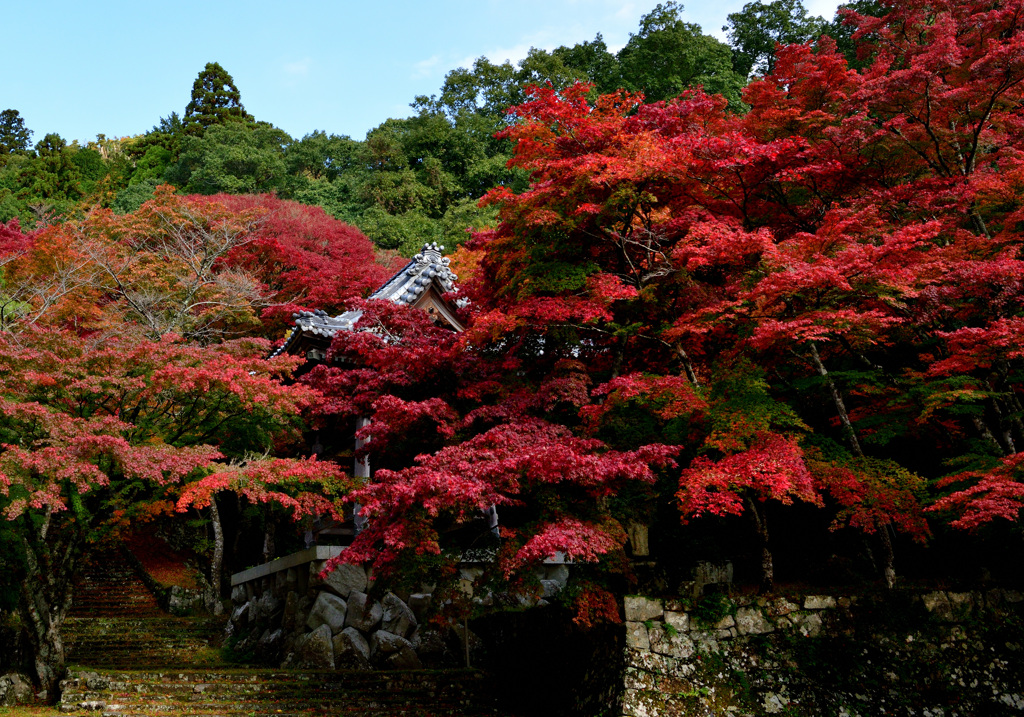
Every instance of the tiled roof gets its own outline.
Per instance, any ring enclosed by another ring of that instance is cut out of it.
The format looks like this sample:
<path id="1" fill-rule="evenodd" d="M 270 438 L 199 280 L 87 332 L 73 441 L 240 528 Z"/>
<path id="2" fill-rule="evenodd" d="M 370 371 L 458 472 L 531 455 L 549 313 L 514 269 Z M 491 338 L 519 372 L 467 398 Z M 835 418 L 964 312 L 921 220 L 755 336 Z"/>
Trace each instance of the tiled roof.
<path id="1" fill-rule="evenodd" d="M 413 305 L 431 284 L 436 284 L 440 294 L 458 291 L 454 283 L 458 277 L 450 270 L 448 258 L 442 256 L 443 246 L 433 243 L 423 245 L 423 250 L 368 298 L 372 299 L 387 300 L 400 304 Z M 295 325 L 282 345 L 272 353 L 271 357 L 287 353 L 302 334 L 332 338 L 338 331 L 350 331 L 362 315 L 362 311 L 348 311 L 333 317 L 321 310 L 300 312 L 293 315 Z"/>

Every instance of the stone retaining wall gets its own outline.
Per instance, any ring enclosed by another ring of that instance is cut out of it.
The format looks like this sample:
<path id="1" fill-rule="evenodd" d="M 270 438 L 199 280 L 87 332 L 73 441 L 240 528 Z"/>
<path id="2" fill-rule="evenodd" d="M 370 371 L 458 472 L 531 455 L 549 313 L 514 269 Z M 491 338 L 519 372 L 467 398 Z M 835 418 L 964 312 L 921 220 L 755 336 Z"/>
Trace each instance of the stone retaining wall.
<path id="1" fill-rule="evenodd" d="M 276 666 L 315 669 L 365 669 L 369 668 L 414 669 L 444 661 L 450 651 L 435 633 L 419 626 L 424 613 L 432 596 L 426 592 L 400 596 L 389 592 L 378 598 L 371 597 L 372 580 L 361 566 L 341 565 L 322 581 L 319 576 L 327 560 L 341 549 L 320 546 L 232 576 L 232 601 L 233 607 L 227 629 L 230 648 L 238 660 Z"/>
<path id="2" fill-rule="evenodd" d="M 340 554 L 342 547 L 316 546 L 232 576 L 232 609 L 227 629 L 229 648 L 238 661 L 288 668 L 325 669 L 404 669 L 460 667 L 466 665 L 466 651 L 475 652 L 483 648 L 482 640 L 459 624 L 445 629 L 429 628 L 423 623 L 433 604 L 432 590 L 427 586 L 416 592 L 399 594 L 374 590 L 372 577 L 362 566 L 342 564 L 321 580 L 319 576 L 328 560 Z M 568 569 L 561 558 L 547 561 L 538 570 L 539 591 L 537 595 L 498 596 L 488 593 L 474 595 L 475 584 L 483 571 L 479 566 L 466 562 L 460 569 L 462 590 L 481 606 L 492 605 L 497 598 L 521 607 L 543 605 L 567 583 Z"/>
<path id="3" fill-rule="evenodd" d="M 814 595 L 769 598 L 709 596 L 699 601 L 662 600 L 636 596 L 625 597 L 626 641 L 622 695 L 613 713 L 634 717 L 669 715 L 842 715 L 846 717 L 890 714 L 935 716 L 1016 714 L 1024 710 L 1024 595 L 1017 591 L 996 589 L 983 592 L 905 592 L 860 596 Z"/>

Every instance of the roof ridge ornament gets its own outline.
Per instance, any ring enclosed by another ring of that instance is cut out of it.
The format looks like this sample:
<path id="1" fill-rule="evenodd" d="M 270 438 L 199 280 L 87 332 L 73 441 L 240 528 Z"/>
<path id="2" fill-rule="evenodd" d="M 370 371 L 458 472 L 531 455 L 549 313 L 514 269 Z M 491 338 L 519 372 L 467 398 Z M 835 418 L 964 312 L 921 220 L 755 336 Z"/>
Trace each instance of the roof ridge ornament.
<path id="1" fill-rule="evenodd" d="M 422 250 L 407 264 L 368 298 L 388 301 L 409 306 L 416 304 L 433 283 L 440 294 L 458 293 L 458 289 L 455 283 L 459 277 L 450 269 L 450 259 L 442 255 L 445 247 L 435 242 L 424 243 Z M 313 311 L 301 310 L 291 314 L 296 325 L 284 342 L 271 356 L 275 356 L 289 351 L 293 343 L 299 340 L 302 334 L 330 339 L 339 331 L 350 331 L 362 315 L 362 310 L 351 310 L 332 317 L 320 308 Z M 456 308 L 465 305 L 466 300 L 462 299 L 455 302 Z M 446 321 L 458 323 L 453 316 L 449 315 Z"/>
<path id="2" fill-rule="evenodd" d="M 434 242 L 424 244 L 421 252 L 415 255 L 409 265 L 371 298 L 389 298 L 397 303 L 413 304 L 435 279 L 444 293 L 457 291 L 455 283 L 459 277 L 450 270 L 450 258 L 442 256 L 445 247 Z M 394 293 L 387 291 L 392 282 L 396 284 Z M 401 279 L 403 274 L 407 275 L 406 281 L 395 281 Z M 390 296 L 376 296 L 387 292 Z"/>

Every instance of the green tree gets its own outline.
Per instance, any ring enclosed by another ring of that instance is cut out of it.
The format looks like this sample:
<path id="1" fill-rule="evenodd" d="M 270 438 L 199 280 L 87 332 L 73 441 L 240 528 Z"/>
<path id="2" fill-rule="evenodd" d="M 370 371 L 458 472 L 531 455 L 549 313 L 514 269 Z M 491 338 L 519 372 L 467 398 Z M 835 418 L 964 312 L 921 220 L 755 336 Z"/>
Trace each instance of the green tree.
<path id="1" fill-rule="evenodd" d="M 79 148 L 71 154 L 71 160 L 78 169 L 83 185 L 83 190 L 87 195 L 96 184 L 106 176 L 108 172 L 107 164 L 98 150 L 90 148 Z"/>
<path id="2" fill-rule="evenodd" d="M 400 255 L 411 256 L 426 242 L 441 241 L 440 225 L 420 211 L 414 209 L 401 213 L 391 214 L 378 206 L 372 206 L 359 217 L 359 227 L 376 246 L 397 251 Z"/>
<path id="3" fill-rule="evenodd" d="M 14 218 L 18 218 L 23 226 L 28 227 L 33 226 L 32 212 L 28 208 L 27 202 L 22 190 L 22 178 L 28 166 L 34 164 L 34 157 L 27 153 L 19 152 L 11 155 L 5 155 L 0 161 L 0 222 L 6 222 Z"/>
<path id="4" fill-rule="evenodd" d="M 453 120 L 464 114 L 476 114 L 492 118 L 501 118 L 508 107 L 516 102 L 516 69 L 509 61 L 499 65 L 492 63 L 487 57 L 479 57 L 470 69 L 461 67 L 451 71 L 446 75 L 439 96 L 417 97 L 413 104 L 413 108 L 444 112 Z"/>
<path id="5" fill-rule="evenodd" d="M 713 37 L 704 34 L 699 25 L 684 22 L 681 18 L 683 6 L 671 1 L 659 4 L 641 20 L 638 32 L 632 35 L 618 56 L 626 89 L 643 92 L 649 103 L 676 97 L 687 88 L 702 85 L 707 92 L 725 96 L 733 106 L 740 106 L 740 92 L 746 80 L 733 69 L 732 54 L 729 47 Z"/>
<path id="6" fill-rule="evenodd" d="M 186 124 L 176 112 L 172 112 L 168 117 L 162 117 L 157 125 L 144 135 L 133 140 L 127 152 L 134 161 L 135 167 L 129 183 L 140 182 L 151 179 L 162 179 L 167 169 L 178 161 L 186 134 Z"/>
<path id="7" fill-rule="evenodd" d="M 209 126 L 231 122 L 250 122 L 253 118 L 245 110 L 241 102 L 240 94 L 230 74 L 218 62 L 207 63 L 193 84 L 190 101 L 186 107 L 184 121 L 188 132 L 192 134 L 202 134 Z"/>
<path id="8" fill-rule="evenodd" d="M 315 131 L 289 144 L 285 152 L 285 159 L 289 175 L 304 176 L 310 179 L 325 179 L 332 181 L 336 179 L 343 173 L 355 171 L 360 168 L 358 153 L 362 144 L 345 135 L 328 135 L 322 131 Z"/>
<path id="9" fill-rule="evenodd" d="M 599 32 L 593 41 L 576 44 L 572 47 L 561 46 L 555 49 L 552 54 L 559 58 L 577 79 L 594 83 L 596 93 L 601 94 L 609 94 L 622 87 L 621 69 L 617 57 L 609 52 L 601 34 Z"/>
<path id="10" fill-rule="evenodd" d="M 162 178 L 174 159 L 171 150 L 160 144 L 153 144 L 148 147 L 145 152 L 135 163 L 135 170 L 132 174 L 129 185 Z"/>
<path id="11" fill-rule="evenodd" d="M 167 178 L 190 193 L 213 194 L 223 192 L 233 194 L 270 192 L 282 186 L 286 173 L 284 154 L 285 147 L 291 140 L 285 132 L 266 123 L 247 124 L 238 122 L 232 122 L 225 124 L 211 125 L 201 137 L 191 136 L 185 138 L 180 161 L 167 172 Z"/>
<path id="12" fill-rule="evenodd" d="M 18 111 L 13 109 L 7 109 L 0 112 L 0 165 L 4 162 L 6 156 L 14 152 L 28 150 L 32 131 L 26 128 L 23 119 Z"/>
<path id="13" fill-rule="evenodd" d="M 126 214 L 134 212 L 140 208 L 143 203 L 154 198 L 156 187 L 161 184 L 161 180 L 154 178 L 146 178 L 137 182 L 133 181 L 129 186 L 120 190 L 111 204 L 111 209 L 118 214 Z"/>
<path id="14" fill-rule="evenodd" d="M 818 16 L 809 16 L 801 0 L 773 0 L 767 3 L 756 0 L 746 4 L 740 12 L 732 13 L 727 16 L 727 24 L 722 28 L 727 34 L 733 50 L 733 67 L 739 75 L 746 77 L 752 74 L 769 75 L 774 70 L 776 45 L 802 44 L 816 40 L 822 33 L 826 25 L 825 20 Z"/>
<path id="15" fill-rule="evenodd" d="M 71 147 L 56 133 L 49 133 L 35 145 L 35 156 L 30 156 L 13 167 L 16 171 L 10 186 L 19 204 L 19 217 L 28 218 L 27 225 L 49 224 L 55 217 L 65 216 L 74 211 L 76 202 L 83 196 L 81 182 L 82 176 L 80 168 L 74 161 L 73 156 L 77 148 Z"/>
<path id="16" fill-rule="evenodd" d="M 425 240 L 436 240 L 452 247 L 466 240 L 468 227 L 480 229 L 493 222 L 493 209 L 476 207 L 477 200 L 492 186 L 513 184 L 524 174 L 506 167 L 507 155 L 490 134 L 505 121 L 486 115 L 487 109 L 465 107 L 452 116 L 443 109 L 421 106 L 419 115 L 400 120 L 390 119 L 369 133 L 365 142 L 358 145 L 357 170 L 345 173 L 356 208 L 355 214 L 334 213 L 340 217 L 353 221 L 379 246 L 413 254 Z M 333 184 L 339 185 L 346 180 L 339 177 Z"/>
<path id="17" fill-rule="evenodd" d="M 580 68 L 574 68 L 567 65 L 560 54 L 535 48 L 530 48 L 527 57 L 520 61 L 515 77 L 516 86 L 515 97 L 517 105 L 527 98 L 522 89 L 529 85 L 543 85 L 547 83 L 558 89 L 563 89 L 579 79 L 583 73 Z"/>
<path id="18" fill-rule="evenodd" d="M 354 224 L 364 207 L 357 197 L 358 188 L 366 177 L 362 154 L 362 143 L 343 135 L 330 135 L 322 131 L 316 131 L 288 144 L 285 150 L 286 179 L 280 193 L 283 197 L 293 199 L 302 203 L 321 207 L 335 218 Z"/>
<path id="19" fill-rule="evenodd" d="M 485 57 L 478 58 L 470 69 L 461 67 L 447 73 L 439 96 L 418 96 L 413 104 L 413 108 L 435 112 L 443 112 L 453 122 L 468 115 L 475 115 L 490 119 L 495 130 L 507 125 L 507 108 L 523 103 L 526 99 L 524 87 L 531 84 L 542 85 L 549 83 L 560 90 L 581 77 L 581 68 L 569 67 L 559 52 L 550 53 L 541 49 L 531 48 L 527 56 L 516 65 L 508 61 L 497 65 Z"/>

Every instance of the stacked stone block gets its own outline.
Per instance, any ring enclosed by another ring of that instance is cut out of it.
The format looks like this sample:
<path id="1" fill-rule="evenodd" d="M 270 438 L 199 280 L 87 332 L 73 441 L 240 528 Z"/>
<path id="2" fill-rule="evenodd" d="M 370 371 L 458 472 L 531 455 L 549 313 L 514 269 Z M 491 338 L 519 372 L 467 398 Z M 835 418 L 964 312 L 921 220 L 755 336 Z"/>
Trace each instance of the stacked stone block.
<path id="1" fill-rule="evenodd" d="M 720 604 L 725 607 L 712 621 L 700 622 L 693 602 L 628 595 L 624 600 L 626 645 L 623 690 L 616 713 L 629 717 L 685 716 L 718 714 L 789 715 L 839 714 L 850 716 L 901 712 L 903 703 L 935 699 L 921 714 L 1004 714 L 1024 709 L 1024 636 L 1020 627 L 1024 612 L 1024 593 L 996 588 L 985 592 L 907 592 L 860 596 L 808 595 L 797 597 L 739 597 Z M 824 683 L 807 665 L 824 675 L 836 675 L 836 665 L 847 664 L 850 671 L 862 670 L 866 680 L 859 684 L 855 675 L 843 686 Z M 892 612 L 894 604 L 904 611 L 895 623 L 877 617 Z M 819 664 L 805 661 L 810 654 Z"/>
<path id="2" fill-rule="evenodd" d="M 430 592 L 413 593 L 404 599 L 389 591 L 378 600 L 371 595 L 372 580 L 362 566 L 342 565 L 321 579 L 324 561 L 313 561 L 236 586 L 232 593 L 233 608 L 228 628 L 235 655 L 264 664 L 309 669 L 417 669 L 425 665 L 440 666 L 446 662 L 449 650 L 443 639 L 419 624 L 432 599 Z"/>

